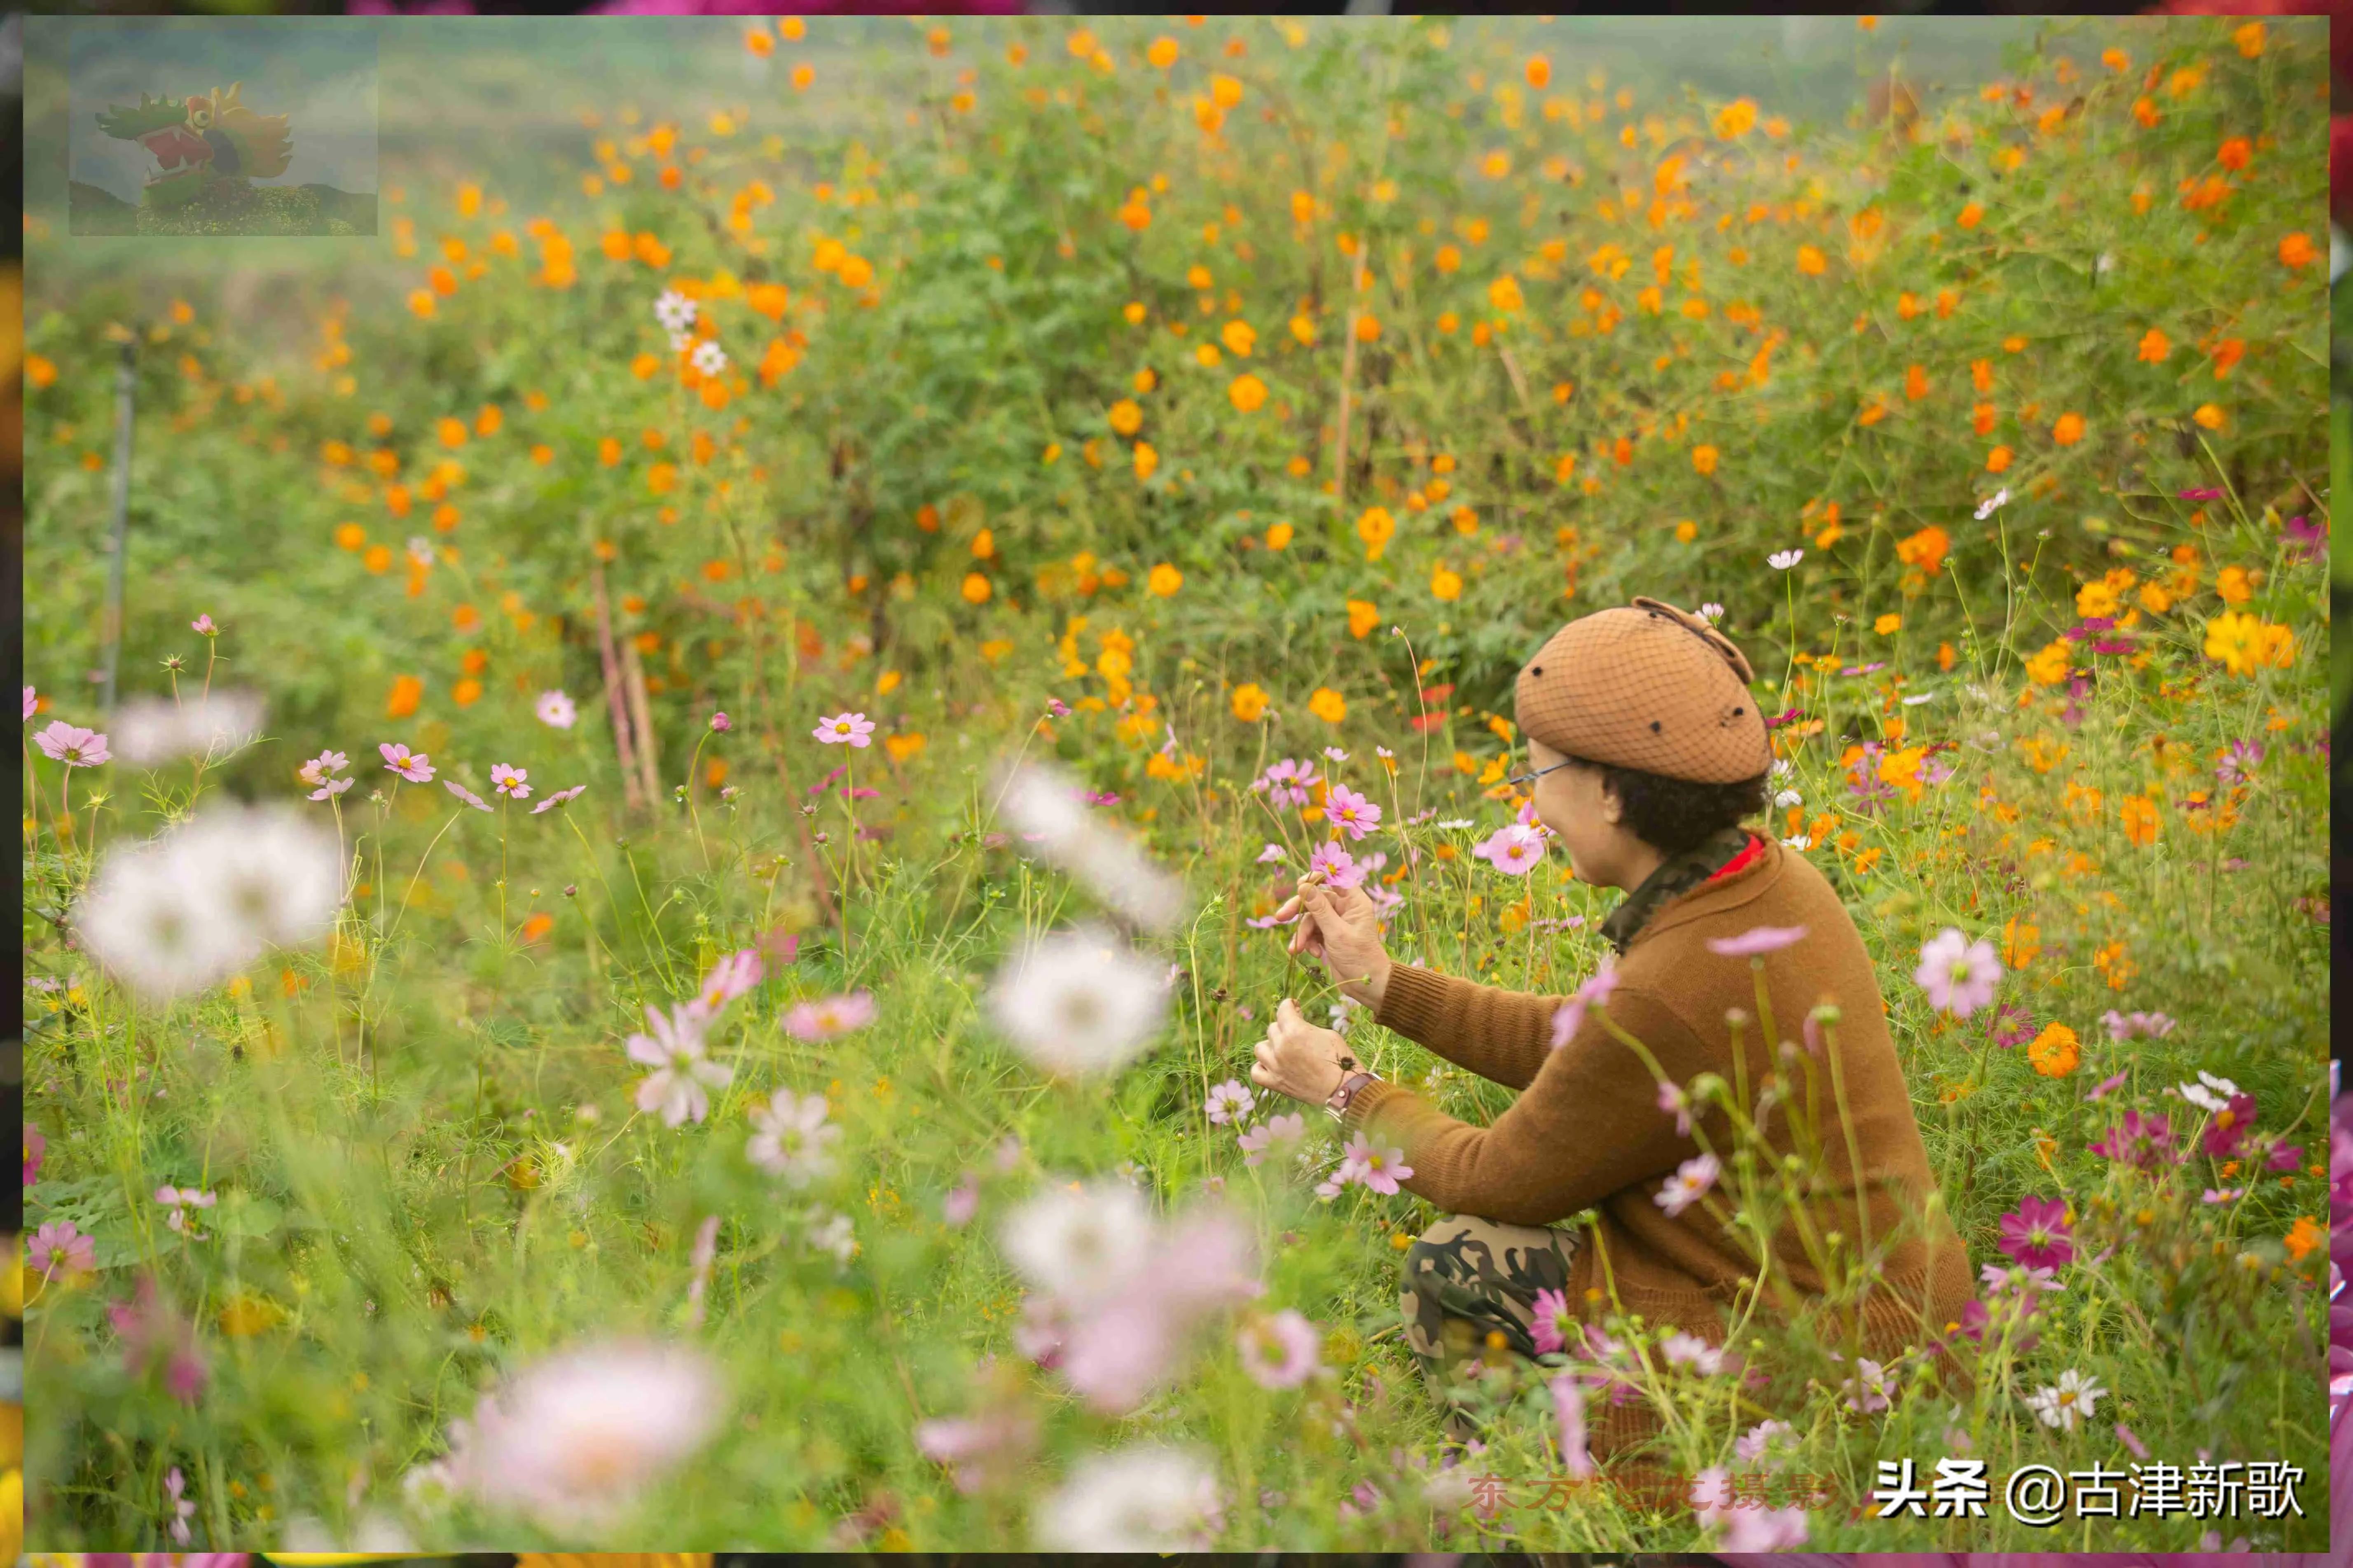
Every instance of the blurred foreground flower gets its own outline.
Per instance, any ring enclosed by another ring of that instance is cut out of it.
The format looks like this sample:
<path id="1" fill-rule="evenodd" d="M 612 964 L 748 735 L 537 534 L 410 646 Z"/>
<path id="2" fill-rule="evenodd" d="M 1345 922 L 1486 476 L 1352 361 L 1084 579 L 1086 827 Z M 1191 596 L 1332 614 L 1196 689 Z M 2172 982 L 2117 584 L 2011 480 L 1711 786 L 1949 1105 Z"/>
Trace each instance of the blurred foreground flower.
<path id="1" fill-rule="evenodd" d="M 478 1404 L 472 1420 L 452 1423 L 448 1456 L 411 1477 L 413 1489 L 435 1483 L 472 1495 L 491 1507 L 527 1514 L 547 1530 L 571 1535 L 603 1529 L 627 1515 L 644 1489 L 677 1469 L 711 1439 L 723 1413 L 724 1394 L 715 1369 L 691 1350 L 641 1342 L 617 1342 L 568 1350 L 536 1363 Z"/>
<path id="2" fill-rule="evenodd" d="M 1032 1061 L 1050 1073 L 1073 1077 L 1106 1076 L 1122 1068 L 1140 1055 L 1160 1030 L 1168 995 L 1158 970 L 1101 927 L 1082 927 L 1043 937 L 1013 957 L 997 975 L 990 1004 L 997 1025 Z"/>
<path id="3" fill-rule="evenodd" d="M 1050 765 L 1029 763 L 1018 766 L 1001 781 L 1003 810 L 1027 841 L 1036 843 L 1044 857 L 1081 881 L 1098 900 L 1137 926 L 1157 931 L 1167 930 L 1180 916 L 1185 897 L 1182 884 L 1153 863 L 1146 855 L 1086 807 L 1081 797 L 1087 793 L 1071 774 Z"/>
<path id="4" fill-rule="evenodd" d="M 259 695 L 242 691 L 221 691 L 187 700 L 141 698 L 126 703 L 111 721 L 113 743 L 122 760 L 135 766 L 152 767 L 185 755 L 209 759 L 235 752 L 259 737 L 265 707 Z"/>
<path id="5" fill-rule="evenodd" d="M 152 1000 L 164 1000 L 215 984 L 252 962 L 265 948 L 305 946 L 325 937 L 343 899 L 343 866 L 335 837 L 280 807 L 239 808 L 214 813 L 107 858 L 77 910 L 74 921 L 91 954 L 125 984 Z"/>
<path id="6" fill-rule="evenodd" d="M 1147 1442 L 1082 1460 L 1063 1487 L 1042 1502 L 1031 1527 L 1039 1545 L 1069 1552 L 1174 1552 L 1204 1550 L 1224 1527 L 1217 1479 L 1205 1457 L 1193 1451 Z"/>

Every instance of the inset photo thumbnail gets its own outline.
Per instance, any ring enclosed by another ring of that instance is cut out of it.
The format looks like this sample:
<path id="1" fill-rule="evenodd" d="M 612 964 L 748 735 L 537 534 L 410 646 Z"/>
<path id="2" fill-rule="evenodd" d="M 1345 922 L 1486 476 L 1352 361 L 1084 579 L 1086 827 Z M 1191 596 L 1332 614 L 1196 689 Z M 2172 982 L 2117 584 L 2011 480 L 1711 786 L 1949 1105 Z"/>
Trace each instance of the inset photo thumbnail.
<path id="1" fill-rule="evenodd" d="M 377 50 L 371 26 L 289 19 L 191 19 L 90 24 L 75 27 L 69 52 L 69 232 L 76 236 L 280 236 L 372 237 L 377 233 Z"/>

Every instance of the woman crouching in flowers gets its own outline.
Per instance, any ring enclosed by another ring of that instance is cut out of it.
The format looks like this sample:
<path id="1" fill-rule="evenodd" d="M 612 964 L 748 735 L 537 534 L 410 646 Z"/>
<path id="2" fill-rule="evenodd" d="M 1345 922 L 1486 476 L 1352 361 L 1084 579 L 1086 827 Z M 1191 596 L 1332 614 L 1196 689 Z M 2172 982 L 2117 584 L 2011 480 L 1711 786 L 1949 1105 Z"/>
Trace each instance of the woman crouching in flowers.
<path id="1" fill-rule="evenodd" d="M 1600 929 L 1617 952 L 1570 996 L 1516 993 L 1394 962 L 1382 949 L 1376 905 L 1363 891 L 1307 879 L 1277 915 L 1299 920 L 1292 948 L 1318 958 L 1377 1022 L 1520 1095 L 1490 1127 L 1469 1125 L 1356 1067 L 1340 1036 L 1307 1024 L 1289 998 L 1257 1051 L 1256 1083 L 1330 1110 L 1348 1131 L 1404 1151 L 1403 1185 L 1446 1214 L 1407 1251 L 1401 1303 L 1408 1342 L 1458 1437 L 1472 1429 L 1454 1379 L 1467 1363 L 1617 1349 L 1601 1331 L 1612 1308 L 1672 1335 L 1662 1351 L 1722 1368 L 1727 1320 L 1752 1278 L 1767 1281 L 1752 1321 L 1792 1322 L 1828 1294 L 1823 1238 L 1841 1232 L 1833 1269 L 1876 1254 L 1879 1284 L 1862 1295 L 1859 1357 L 1885 1363 L 1957 1320 L 1972 1295 L 1966 1252 L 1947 1216 L 1928 1205 L 1936 1185 L 1864 944 L 1833 888 L 1800 856 L 1738 825 L 1764 806 L 1770 752 L 1746 658 L 1704 620 L 1647 598 L 1568 624 L 1518 674 L 1515 708 L 1535 766 L 1518 778 L 1581 880 L 1630 892 Z M 1732 1112 L 1694 1080 L 1763 1085 L 1778 1068 L 1797 1080 L 1797 1104 L 1764 1118 L 1765 1173 L 1798 1154 L 1819 1178 L 1810 1213 L 1784 1212 L 1767 1268 L 1726 1225 L 1734 1194 L 1711 1193 L 1736 1141 Z M 1620 1382 L 1587 1432 L 1592 1455 L 1604 1458 L 1657 1429 L 1655 1416 Z M 1784 1047 L 1748 1016 L 1762 996 L 1777 1031 L 1802 1032 L 1806 1046 Z M 1816 1108 L 1801 1149 L 1791 1118 L 1811 1098 Z M 1824 1342 L 1850 1346 L 1843 1322 L 1819 1321 Z M 1591 1229 L 1564 1224 L 1591 1209 Z"/>

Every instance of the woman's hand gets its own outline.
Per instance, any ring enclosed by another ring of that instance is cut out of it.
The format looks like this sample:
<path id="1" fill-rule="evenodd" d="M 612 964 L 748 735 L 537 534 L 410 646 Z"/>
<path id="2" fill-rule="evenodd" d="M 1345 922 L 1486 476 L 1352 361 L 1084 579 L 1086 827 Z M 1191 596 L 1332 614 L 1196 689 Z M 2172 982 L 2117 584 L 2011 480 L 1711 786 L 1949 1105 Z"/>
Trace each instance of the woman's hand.
<path id="1" fill-rule="evenodd" d="M 1254 1084 L 1303 1102 L 1323 1105 L 1342 1083 L 1356 1060 L 1342 1035 L 1307 1023 L 1293 998 L 1282 1000 L 1266 1036 L 1255 1047 L 1256 1061 L 1250 1074 Z M 1352 1066 L 1343 1067 L 1344 1058 Z"/>
<path id="2" fill-rule="evenodd" d="M 1393 965 L 1380 941 L 1378 909 L 1360 887 L 1335 888 L 1325 884 L 1319 870 L 1307 873 L 1300 881 L 1296 893 L 1274 913 L 1280 921 L 1300 916 L 1289 951 L 1307 954 L 1328 966 L 1344 995 L 1377 1010 Z"/>

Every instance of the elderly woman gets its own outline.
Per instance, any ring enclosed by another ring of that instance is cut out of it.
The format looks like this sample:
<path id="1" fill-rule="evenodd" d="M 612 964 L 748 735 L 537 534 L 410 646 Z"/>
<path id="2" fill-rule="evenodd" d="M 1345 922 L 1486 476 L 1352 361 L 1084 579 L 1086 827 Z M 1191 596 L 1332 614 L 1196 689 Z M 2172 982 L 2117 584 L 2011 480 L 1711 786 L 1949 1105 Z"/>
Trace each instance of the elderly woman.
<path id="1" fill-rule="evenodd" d="M 1972 1295 L 1965 1250 L 1942 1207 L 1867 951 L 1839 895 L 1805 858 L 1739 825 L 1763 809 L 1771 755 L 1745 657 L 1707 622 L 1650 598 L 1562 627 L 1517 675 L 1516 711 L 1534 766 L 1519 779 L 1579 880 L 1630 892 L 1599 929 L 1616 953 L 1577 1006 L 1569 996 L 1514 992 L 1393 962 L 1382 945 L 1376 906 L 1363 891 L 1306 879 L 1280 913 L 1298 920 L 1292 948 L 1319 960 L 1377 1022 L 1519 1095 L 1490 1126 L 1468 1125 L 1360 1067 L 1340 1035 L 1308 1025 L 1288 997 L 1257 1051 L 1254 1082 L 1329 1111 L 1377 1145 L 1401 1147 L 1412 1173 L 1402 1184 L 1444 1214 L 1407 1253 L 1401 1303 L 1408 1342 L 1457 1435 L 1473 1429 L 1449 1390 L 1467 1361 L 1474 1373 L 1537 1354 L 1537 1294 L 1547 1291 L 1546 1343 L 1619 1310 L 1721 1346 L 1744 1289 L 1763 1279 L 1755 1321 L 1789 1322 L 1827 1292 L 1820 1258 L 1792 1220 L 1778 1227 L 1766 1267 L 1725 1223 L 1722 1194 L 1700 1199 L 1703 1145 L 1728 1158 L 1736 1140 L 1722 1107 L 1691 1108 L 1681 1094 L 1702 1073 L 1758 1086 L 1776 1069 L 1778 1045 L 1755 1025 L 1757 961 L 1778 1031 L 1835 1055 L 1820 1071 L 1814 1148 L 1822 1183 L 1810 1219 L 1839 1269 L 1876 1256 L 1878 1280 L 1860 1300 L 1862 1356 L 1883 1361 L 1946 1332 Z M 1599 1458 L 1656 1428 L 1639 1400 L 1596 1414 L 1591 1447 Z M 1771 1115 L 1767 1131 L 1776 1158 L 1799 1152 L 1787 1114 Z M 1834 1029 L 1799 1026 L 1824 1003 L 1839 1009 Z M 1619 1035 L 1641 1041 L 1658 1071 Z"/>

